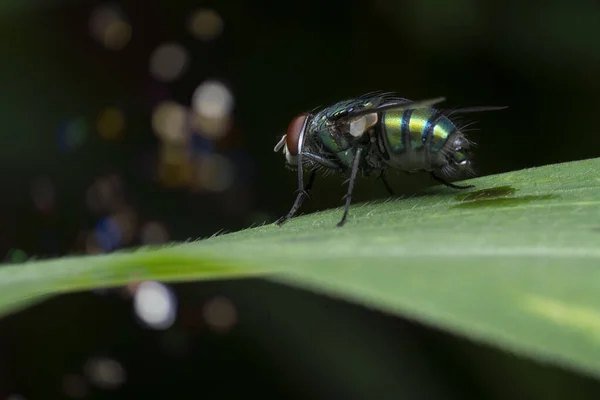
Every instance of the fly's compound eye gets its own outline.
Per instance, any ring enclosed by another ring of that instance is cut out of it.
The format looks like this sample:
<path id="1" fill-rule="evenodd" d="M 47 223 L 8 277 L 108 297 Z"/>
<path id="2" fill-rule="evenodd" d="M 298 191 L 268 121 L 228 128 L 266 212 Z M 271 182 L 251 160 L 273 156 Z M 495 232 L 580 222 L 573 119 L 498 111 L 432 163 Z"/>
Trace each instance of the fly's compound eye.
<path id="1" fill-rule="evenodd" d="M 304 125 L 309 115 L 304 113 L 295 117 L 291 122 L 288 127 L 286 135 L 286 144 L 287 150 L 291 156 L 298 156 L 300 136 L 304 127 Z"/>

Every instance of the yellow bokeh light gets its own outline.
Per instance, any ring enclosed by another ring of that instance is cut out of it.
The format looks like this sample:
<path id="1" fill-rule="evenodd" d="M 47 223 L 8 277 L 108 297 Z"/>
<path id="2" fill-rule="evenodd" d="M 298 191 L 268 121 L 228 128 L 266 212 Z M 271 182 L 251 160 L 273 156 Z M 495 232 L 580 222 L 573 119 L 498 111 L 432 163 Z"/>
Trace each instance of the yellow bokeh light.
<path id="1" fill-rule="evenodd" d="M 116 20 L 109 25 L 104 33 L 103 38 L 103 42 L 105 46 L 109 49 L 114 50 L 120 50 L 126 47 L 130 40 L 132 35 L 132 30 L 131 26 L 127 23 L 120 20 Z"/>
<path id="2" fill-rule="evenodd" d="M 223 21 L 220 15 L 216 11 L 209 9 L 201 9 L 192 14 L 188 21 L 188 29 L 195 38 L 207 41 L 216 39 L 223 31 Z"/>
<path id="3" fill-rule="evenodd" d="M 125 127 L 125 116 L 120 110 L 114 107 L 110 107 L 102 111 L 99 115 L 96 123 L 96 127 L 101 137 L 108 140 L 115 139 L 122 135 Z"/>
<path id="4" fill-rule="evenodd" d="M 158 170 L 158 178 L 163 185 L 170 187 L 179 187 L 188 185 L 191 179 L 192 173 L 192 168 L 188 149 L 184 146 L 169 144 L 164 144 L 161 148 Z"/>
<path id="5" fill-rule="evenodd" d="M 218 139 L 224 137 L 229 132 L 232 123 L 230 117 L 226 116 L 222 118 L 214 118 L 206 117 L 194 112 L 192 116 L 192 124 L 195 130 L 202 136 L 212 139 Z"/>
<path id="6" fill-rule="evenodd" d="M 91 35 L 105 47 L 112 50 L 120 50 L 126 47 L 131 40 L 132 32 L 132 27 L 126 20 L 122 13 L 116 8 L 108 6 L 99 6 L 91 14 L 89 22 Z"/>
<path id="7" fill-rule="evenodd" d="M 165 101 L 157 106 L 153 111 L 152 120 L 152 127 L 159 138 L 165 142 L 175 144 L 181 143 L 185 142 L 188 136 L 188 110 L 183 106 L 171 101 Z"/>

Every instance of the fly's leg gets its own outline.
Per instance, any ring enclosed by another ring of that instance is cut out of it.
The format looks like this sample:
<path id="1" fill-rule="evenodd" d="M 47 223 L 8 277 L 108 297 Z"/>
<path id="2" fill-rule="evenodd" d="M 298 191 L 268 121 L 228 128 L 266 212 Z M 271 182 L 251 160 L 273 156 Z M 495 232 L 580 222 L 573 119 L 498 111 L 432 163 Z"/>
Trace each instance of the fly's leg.
<path id="1" fill-rule="evenodd" d="M 387 179 L 385 172 L 385 170 L 382 170 L 379 176 L 379 179 L 381 179 L 384 185 L 390 196 L 394 196 L 395 194 L 388 182 Z"/>
<path id="2" fill-rule="evenodd" d="M 431 175 L 433 179 L 443 184 L 448 187 L 455 189 L 468 189 L 476 187 L 473 185 L 456 185 L 446 181 L 442 178 L 437 176 L 432 172 L 431 171 Z"/>
<path id="3" fill-rule="evenodd" d="M 312 170 L 310 175 L 309 180 L 305 187 L 303 188 L 302 176 L 299 172 L 299 188 L 297 196 L 295 201 L 292 207 L 286 216 L 280 219 L 276 223 L 277 225 L 281 225 L 294 216 L 302 204 L 306 197 L 308 197 L 314 183 L 316 176 L 316 170 Z"/>
<path id="4" fill-rule="evenodd" d="M 311 161 L 328 169 L 339 171 L 340 169 L 339 165 L 334 162 L 316 154 L 310 153 L 303 153 L 303 157 L 304 157 Z"/>
<path id="5" fill-rule="evenodd" d="M 295 201 L 293 205 L 288 214 L 275 223 L 280 226 L 292 217 L 297 211 L 301 205 L 306 195 L 306 191 L 304 190 L 303 175 L 302 152 L 299 150 L 297 162 L 298 174 L 298 185 L 297 196 Z"/>
<path id="6" fill-rule="evenodd" d="M 345 224 L 349 210 L 351 202 L 351 198 L 354 186 L 355 181 L 357 176 L 358 168 L 361 160 L 362 152 L 362 148 L 358 148 L 355 155 L 351 172 L 351 177 L 350 175 L 348 190 L 344 200 L 346 200 L 345 205 L 344 213 L 342 219 L 338 222 L 337 227 L 341 227 Z"/>

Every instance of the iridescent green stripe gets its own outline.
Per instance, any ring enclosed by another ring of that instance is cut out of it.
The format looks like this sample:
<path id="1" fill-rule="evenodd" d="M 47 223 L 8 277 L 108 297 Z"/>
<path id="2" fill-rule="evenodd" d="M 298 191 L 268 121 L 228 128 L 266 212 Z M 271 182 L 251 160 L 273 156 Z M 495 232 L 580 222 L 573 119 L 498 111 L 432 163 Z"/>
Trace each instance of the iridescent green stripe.
<path id="1" fill-rule="evenodd" d="M 457 130 L 456 126 L 447 117 L 443 117 L 438 120 L 433 130 L 433 133 L 430 144 L 430 150 L 433 152 L 440 151 L 443 147 L 448 139 L 449 136 Z"/>
<path id="2" fill-rule="evenodd" d="M 385 130 L 385 134 L 389 145 L 390 151 L 394 153 L 400 153 L 405 150 L 405 146 L 404 139 L 402 133 L 403 111 L 387 111 L 383 113 L 383 125 Z"/>
<path id="3" fill-rule="evenodd" d="M 428 108 L 424 109 L 416 109 L 411 113 L 409 124 L 410 138 L 411 148 L 416 149 L 420 148 L 424 145 L 426 138 L 427 128 L 431 118 L 435 115 L 435 110 Z"/>

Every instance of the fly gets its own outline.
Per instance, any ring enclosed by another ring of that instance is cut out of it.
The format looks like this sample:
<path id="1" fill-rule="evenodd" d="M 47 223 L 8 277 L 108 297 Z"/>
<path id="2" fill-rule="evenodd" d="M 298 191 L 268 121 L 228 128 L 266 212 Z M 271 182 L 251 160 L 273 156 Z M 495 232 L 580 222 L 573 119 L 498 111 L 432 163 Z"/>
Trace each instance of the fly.
<path id="1" fill-rule="evenodd" d="M 393 191 L 387 181 L 385 173 L 388 168 L 411 173 L 428 171 L 434 179 L 454 189 L 467 189 L 473 187 L 456 185 L 446 181 L 442 176 L 451 178 L 465 171 L 470 172 L 470 148 L 473 144 L 450 118 L 454 114 L 499 110 L 507 107 L 473 107 L 450 110 L 435 109 L 431 107 L 446 99 L 442 97 L 418 101 L 413 101 L 400 97 L 393 93 L 375 92 L 352 99 L 345 100 L 311 112 L 301 113 L 292 120 L 283 136 L 274 148 L 275 152 L 284 151 L 287 167 L 298 171 L 298 190 L 295 202 L 287 215 L 277 221 L 279 226 L 294 216 L 311 190 L 318 170 L 325 170 L 349 176 L 343 216 L 336 226 L 341 227 L 346 223 L 355 181 L 359 173 L 363 176 L 368 176 L 377 171 L 388 192 L 393 196 Z M 308 183 L 304 185 L 304 169 L 310 172 Z"/>

